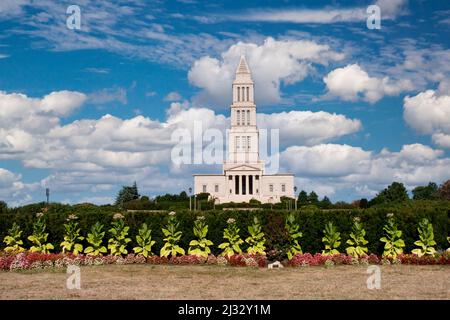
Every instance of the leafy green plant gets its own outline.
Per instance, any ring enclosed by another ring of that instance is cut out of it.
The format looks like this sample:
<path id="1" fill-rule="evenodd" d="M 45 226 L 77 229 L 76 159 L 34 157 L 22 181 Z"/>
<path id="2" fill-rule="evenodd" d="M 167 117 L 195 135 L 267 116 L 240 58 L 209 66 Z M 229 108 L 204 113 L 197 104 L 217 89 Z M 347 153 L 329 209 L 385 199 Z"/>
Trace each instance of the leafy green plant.
<path id="1" fill-rule="evenodd" d="M 341 240 L 340 234 L 335 227 L 332 222 L 328 222 L 325 226 L 324 232 L 324 236 L 322 239 L 323 244 L 324 242 L 325 248 L 322 252 L 322 254 L 326 255 L 339 254 L 339 250 L 337 249 L 340 245 L 341 244 L 340 240 Z"/>
<path id="2" fill-rule="evenodd" d="M 86 247 L 84 251 L 86 253 L 96 256 L 103 253 L 107 253 L 107 251 L 106 247 L 102 245 L 103 239 L 105 232 L 101 230 L 103 230 L 103 225 L 101 224 L 97 221 L 91 228 L 90 232 L 88 234 L 86 239 L 90 246 Z"/>
<path id="3" fill-rule="evenodd" d="M 112 227 L 108 230 L 112 237 L 108 241 L 108 247 L 111 255 L 116 255 L 127 254 L 128 250 L 126 249 L 127 243 L 131 241 L 131 239 L 127 237 L 129 231 L 129 227 L 124 225 L 123 216 L 120 214 L 114 216 L 116 220 L 112 222 Z"/>
<path id="4" fill-rule="evenodd" d="M 207 257 L 211 252 L 209 246 L 213 245 L 213 242 L 205 238 L 208 232 L 208 227 L 204 220 L 204 216 L 198 216 L 195 222 L 194 221 L 194 226 L 193 230 L 194 234 L 197 238 L 196 240 L 192 240 L 189 244 L 189 248 L 188 253 L 194 255 L 202 256 Z"/>
<path id="5" fill-rule="evenodd" d="M 179 252 L 180 256 L 185 254 L 185 250 L 178 245 L 182 235 L 182 231 L 178 231 L 179 223 L 175 218 L 176 213 L 172 211 L 169 213 L 169 217 L 168 222 L 166 228 L 162 228 L 163 233 L 166 238 L 162 239 L 166 242 L 160 251 L 160 257 L 176 256 Z"/>
<path id="6" fill-rule="evenodd" d="M 263 231 L 262 233 L 262 228 L 256 216 L 255 216 L 253 220 L 253 224 L 247 228 L 250 235 L 250 236 L 245 239 L 245 241 L 249 246 L 247 249 L 247 253 L 252 254 L 258 254 L 265 255 L 265 236 Z"/>
<path id="7" fill-rule="evenodd" d="M 8 235 L 4 238 L 3 242 L 7 245 L 4 250 L 5 252 L 12 253 L 16 253 L 25 251 L 25 249 L 20 245 L 23 245 L 23 241 L 21 239 L 22 232 L 18 224 L 14 222 L 12 226 L 8 231 Z"/>
<path id="8" fill-rule="evenodd" d="M 434 233 L 433 226 L 428 219 L 424 218 L 419 223 L 418 231 L 419 233 L 419 240 L 415 241 L 414 244 L 420 247 L 411 251 L 413 254 L 417 254 L 420 257 L 424 255 L 432 255 L 436 254 L 436 249 L 432 246 L 436 245 L 436 241 L 434 239 Z"/>
<path id="9" fill-rule="evenodd" d="M 403 253 L 403 247 L 405 247 L 405 242 L 401 239 L 402 231 L 398 229 L 394 219 L 392 213 L 388 213 L 387 218 L 388 218 L 387 223 L 383 228 L 385 232 L 385 236 L 380 239 L 380 241 L 385 243 L 383 257 L 392 258 L 396 258 L 398 254 Z"/>
<path id="10" fill-rule="evenodd" d="M 46 233 L 46 223 L 42 217 L 43 213 L 38 213 L 37 216 L 38 218 L 33 225 L 33 233 L 27 239 L 33 243 L 33 245 L 30 249 L 31 252 L 49 253 L 55 247 L 50 243 L 46 243 L 49 233 Z"/>
<path id="11" fill-rule="evenodd" d="M 242 253 L 240 246 L 244 241 L 240 238 L 239 233 L 240 229 L 235 225 L 235 219 L 229 218 L 227 221 L 228 227 L 224 229 L 223 238 L 228 241 L 221 243 L 217 248 L 223 249 L 222 256 L 231 256 L 235 254 L 239 254 Z"/>
<path id="12" fill-rule="evenodd" d="M 355 257 L 359 257 L 364 254 L 368 253 L 368 249 L 365 245 L 369 242 L 365 238 L 366 232 L 363 228 L 362 224 L 359 217 L 355 217 L 352 231 L 350 234 L 350 238 L 345 242 L 349 245 L 346 249 L 347 254 L 351 255 Z"/>
<path id="13" fill-rule="evenodd" d="M 295 219 L 294 215 L 291 213 L 286 217 L 285 224 L 285 228 L 288 234 L 289 240 L 289 244 L 286 253 L 289 260 L 291 260 L 295 254 L 299 253 L 300 254 L 302 253 L 302 249 L 299 243 L 298 244 L 298 239 L 302 237 L 303 233 L 299 231 L 299 226 L 296 222 L 295 224 Z"/>
<path id="14" fill-rule="evenodd" d="M 138 246 L 133 248 L 133 249 L 135 253 L 143 255 L 145 257 L 147 257 L 153 254 L 151 250 L 152 246 L 154 245 L 156 241 L 152 240 L 151 231 L 148 227 L 146 223 L 143 223 L 141 227 L 138 232 L 139 233 L 136 237 L 136 241 L 138 245 Z"/>
<path id="15" fill-rule="evenodd" d="M 74 221 L 77 217 L 71 214 L 67 219 L 68 223 L 64 224 L 64 227 L 66 231 L 64 235 L 64 241 L 60 244 L 63 253 L 71 252 L 75 255 L 83 251 L 83 244 L 76 242 L 84 240 L 84 236 L 80 236 L 80 228 L 78 228 L 78 222 Z"/>

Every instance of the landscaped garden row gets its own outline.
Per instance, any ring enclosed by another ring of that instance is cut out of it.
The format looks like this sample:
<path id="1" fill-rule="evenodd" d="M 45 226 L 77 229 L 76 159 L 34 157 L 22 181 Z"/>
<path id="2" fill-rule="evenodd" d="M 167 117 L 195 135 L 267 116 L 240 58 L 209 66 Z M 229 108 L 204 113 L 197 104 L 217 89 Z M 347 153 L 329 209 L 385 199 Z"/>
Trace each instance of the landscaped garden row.
<path id="1" fill-rule="evenodd" d="M 301 246 L 302 232 L 294 214 L 290 213 L 285 216 L 283 230 L 286 240 L 283 247 L 267 249 L 267 239 L 258 217 L 254 214 L 252 224 L 247 227 L 248 237 L 243 240 L 234 218 L 227 218 L 227 225 L 224 229 L 222 243 L 215 245 L 208 237 L 208 226 L 203 215 L 197 215 L 192 227 L 194 237 L 190 239 L 188 252 L 179 244 L 183 233 L 180 229 L 180 222 L 175 212 L 170 212 L 161 230 L 164 236 L 163 245 L 159 251 L 160 258 L 155 258 L 153 248 L 156 242 L 152 237 L 152 232 L 145 222 L 141 225 L 135 238 L 136 245 L 132 250 L 137 256 L 129 256 L 129 244 L 132 240 L 129 236 L 130 227 L 126 225 L 124 215 L 117 213 L 113 215 L 106 248 L 104 241 L 105 234 L 104 227 L 99 221 L 92 225 L 86 237 L 82 236 L 77 215 L 70 214 L 63 225 L 64 229 L 63 240 L 58 246 L 63 254 L 77 255 L 83 253 L 89 256 L 81 258 L 103 263 L 103 259 L 115 263 L 124 259 L 159 262 L 164 261 L 175 263 L 179 261 L 198 263 L 214 259 L 211 248 L 216 247 L 221 250 L 220 255 L 223 264 L 239 265 L 236 261 L 243 253 L 244 244 L 247 256 L 242 256 L 245 265 L 265 266 L 266 254 L 273 257 L 286 255 L 290 265 L 316 265 L 336 263 L 336 258 L 343 263 L 357 263 L 375 261 L 375 255 L 368 255 L 366 232 L 359 216 L 353 218 L 350 234 L 345 242 L 347 256 L 340 253 L 342 241 L 341 234 L 331 220 L 326 222 L 321 241 L 323 248 L 321 255 L 304 255 Z M 422 218 L 418 225 L 418 239 L 413 243 L 416 247 L 412 252 L 414 256 L 403 256 L 405 243 L 402 237 L 402 231 L 398 229 L 393 213 L 387 213 L 382 236 L 378 241 L 384 245 L 382 261 L 388 262 L 417 261 L 413 263 L 448 263 L 448 254 L 438 254 L 435 248 L 434 231 L 432 223 L 426 218 Z M 14 269 L 15 265 L 33 265 L 34 261 L 27 264 L 29 256 L 25 254 L 15 255 L 26 250 L 23 246 L 22 233 L 18 224 L 14 222 L 3 241 L 7 244 L 3 251 L 10 254 L 2 258 L 3 269 Z M 32 234 L 26 237 L 31 244 L 29 252 L 46 254 L 57 250 L 53 244 L 47 241 L 49 235 L 46 224 L 46 208 L 35 215 Z M 56 261 L 70 260 L 70 256 L 59 256 Z M 95 258 L 109 253 L 110 258 Z M 425 256 L 427 260 L 414 260 Z M 51 257 L 45 261 L 53 261 Z M 86 239 L 87 245 L 83 244 Z"/>

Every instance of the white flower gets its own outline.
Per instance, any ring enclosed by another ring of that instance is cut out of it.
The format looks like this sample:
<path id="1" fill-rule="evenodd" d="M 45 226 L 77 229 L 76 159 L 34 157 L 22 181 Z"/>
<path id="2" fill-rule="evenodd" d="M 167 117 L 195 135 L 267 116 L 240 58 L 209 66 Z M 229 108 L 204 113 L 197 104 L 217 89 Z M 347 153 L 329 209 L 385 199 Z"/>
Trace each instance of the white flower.
<path id="1" fill-rule="evenodd" d="M 353 221 L 354 219 L 354 222 L 360 222 L 361 221 L 360 217 L 354 217 Z"/>
<path id="2" fill-rule="evenodd" d="M 205 217 L 203 216 L 197 216 L 196 220 L 201 221 L 201 220 L 205 220 Z"/>
<path id="3" fill-rule="evenodd" d="M 176 212 L 175 211 L 172 211 L 167 215 L 171 216 L 175 216 L 176 214 Z"/>
<path id="4" fill-rule="evenodd" d="M 42 212 L 38 212 L 37 214 L 36 212 L 36 217 L 39 218 L 43 216 L 45 214 Z"/>
<path id="5" fill-rule="evenodd" d="M 389 213 L 386 215 L 387 218 L 391 218 L 395 215 L 393 213 Z"/>
<path id="6" fill-rule="evenodd" d="M 66 220 L 69 221 L 78 219 L 78 217 L 74 214 L 70 214 L 67 218 Z"/>
<path id="7" fill-rule="evenodd" d="M 236 222 L 234 218 L 229 218 L 227 221 L 228 224 L 234 224 Z"/>
<path id="8" fill-rule="evenodd" d="M 113 215 L 113 219 L 116 220 L 124 219 L 124 216 L 120 213 L 116 213 Z"/>

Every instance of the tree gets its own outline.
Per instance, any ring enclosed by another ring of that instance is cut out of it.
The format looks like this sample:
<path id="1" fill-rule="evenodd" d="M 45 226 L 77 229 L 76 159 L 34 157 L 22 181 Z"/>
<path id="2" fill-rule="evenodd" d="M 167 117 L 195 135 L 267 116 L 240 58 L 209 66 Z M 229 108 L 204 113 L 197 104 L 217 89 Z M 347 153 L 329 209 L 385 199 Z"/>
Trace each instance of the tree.
<path id="1" fill-rule="evenodd" d="M 369 201 L 365 198 L 363 198 L 359 200 L 359 208 L 363 208 L 364 209 L 369 207 L 368 202 Z"/>
<path id="2" fill-rule="evenodd" d="M 0 213 L 7 213 L 7 203 L 3 201 L 0 201 Z"/>
<path id="3" fill-rule="evenodd" d="M 307 193 L 303 190 L 299 193 L 298 198 L 298 204 L 299 206 L 303 206 L 308 204 L 308 197 Z"/>
<path id="4" fill-rule="evenodd" d="M 115 204 L 117 205 L 121 205 L 124 203 L 137 199 L 139 199 L 140 195 L 139 195 L 137 186 L 136 182 L 131 186 L 123 186 L 121 190 L 119 192 L 116 198 Z"/>
<path id="5" fill-rule="evenodd" d="M 412 191 L 414 200 L 435 200 L 439 199 L 439 195 L 437 183 L 431 182 L 426 186 L 419 186 L 413 189 Z"/>
<path id="6" fill-rule="evenodd" d="M 308 195 L 308 203 L 314 205 L 318 205 L 319 203 L 318 196 L 314 191 L 310 191 L 312 192 Z"/>
<path id="7" fill-rule="evenodd" d="M 401 202 L 405 201 L 409 199 L 406 188 L 405 187 L 402 183 L 397 182 L 393 182 L 392 184 L 379 193 L 378 193 L 376 197 L 370 201 L 370 205 L 379 204 L 393 202 Z"/>
<path id="8" fill-rule="evenodd" d="M 446 200 L 450 200 L 450 180 L 448 180 L 442 184 L 439 188 L 439 194 L 442 199 Z"/>
<path id="9" fill-rule="evenodd" d="M 331 207 L 332 205 L 332 204 L 330 200 L 327 196 L 324 196 L 322 200 L 320 201 L 319 206 L 324 209 L 327 209 Z"/>

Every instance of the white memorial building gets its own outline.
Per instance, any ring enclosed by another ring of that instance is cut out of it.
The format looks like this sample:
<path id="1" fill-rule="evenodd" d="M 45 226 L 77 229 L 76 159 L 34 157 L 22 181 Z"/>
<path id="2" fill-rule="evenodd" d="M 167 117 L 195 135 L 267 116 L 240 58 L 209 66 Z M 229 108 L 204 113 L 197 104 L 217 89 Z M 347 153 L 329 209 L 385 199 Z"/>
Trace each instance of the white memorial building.
<path id="1" fill-rule="evenodd" d="M 264 163 L 259 157 L 259 132 L 257 127 L 256 106 L 254 100 L 254 83 L 248 66 L 245 57 L 241 56 L 240 60 L 232 86 L 233 100 L 231 107 L 231 127 L 228 138 L 229 144 L 227 158 L 223 165 L 223 174 L 194 174 L 194 194 L 209 193 L 216 203 L 241 202 L 249 202 L 252 198 L 265 203 L 273 203 L 280 202 L 281 196 L 294 197 L 294 175 L 289 173 L 268 175 L 264 174 L 265 167 Z"/>

